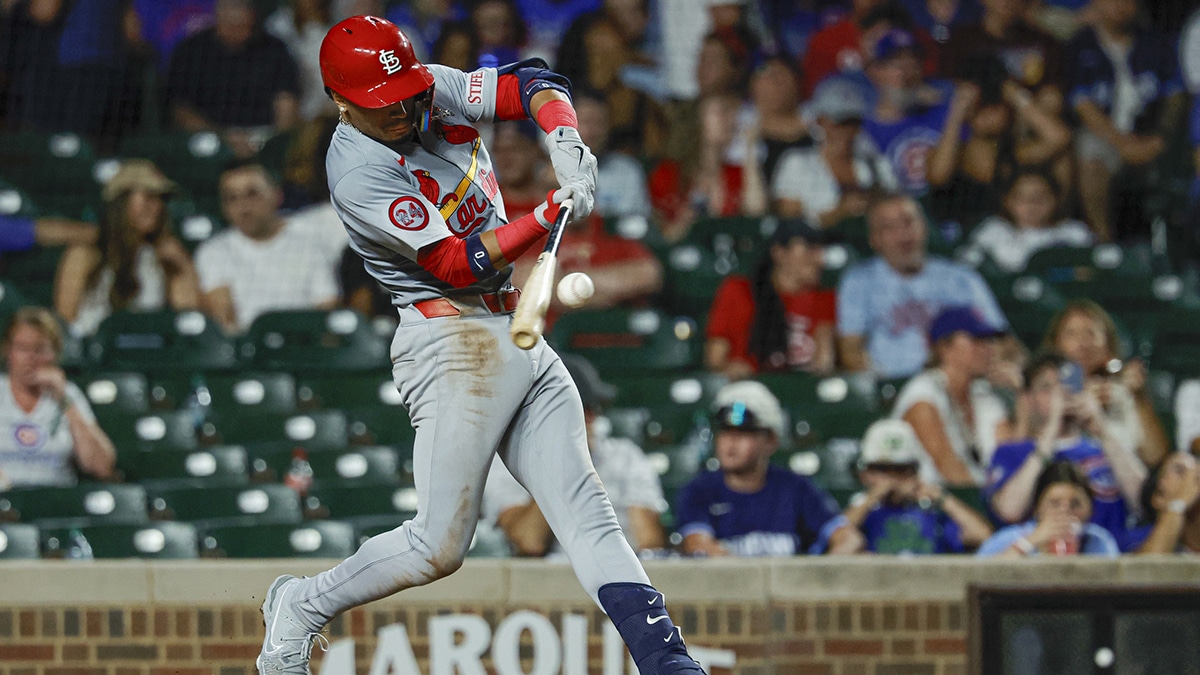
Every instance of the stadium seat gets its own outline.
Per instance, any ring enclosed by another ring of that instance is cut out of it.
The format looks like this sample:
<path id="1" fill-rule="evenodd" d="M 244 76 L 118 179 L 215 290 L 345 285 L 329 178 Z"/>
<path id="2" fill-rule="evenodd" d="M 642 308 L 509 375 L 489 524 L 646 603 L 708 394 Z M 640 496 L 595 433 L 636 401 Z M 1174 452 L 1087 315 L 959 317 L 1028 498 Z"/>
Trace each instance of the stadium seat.
<path id="1" fill-rule="evenodd" d="M 39 212 L 34 201 L 20 188 L 0 178 L 0 216 L 36 217 Z"/>
<path id="2" fill-rule="evenodd" d="M 1000 277 L 991 277 L 987 279 L 990 287 L 1013 332 L 1028 349 L 1036 349 L 1043 337 L 1050 322 L 1054 316 L 1067 302 L 1055 286 L 1034 275 L 1023 274 Z"/>
<path id="3" fill-rule="evenodd" d="M 103 321 L 87 347 L 87 363 L 94 369 L 154 372 L 203 371 L 229 370 L 236 365 L 236 352 L 233 342 L 222 333 L 217 324 L 198 311 L 159 311 L 141 313 L 123 312 L 115 313 Z"/>
<path id="4" fill-rule="evenodd" d="M 683 317 L 672 317 L 655 309 L 611 309 L 607 310 L 568 312 L 559 319 L 548 337 L 551 344 L 559 351 L 575 353 L 585 357 L 604 375 L 663 372 L 690 369 L 699 365 L 701 337 L 694 321 Z"/>
<path id="5" fill-rule="evenodd" d="M 18 284 L 22 294 L 29 303 L 49 308 L 54 307 L 54 287 L 60 260 L 66 247 L 56 246 L 45 247 L 36 246 L 30 250 L 15 252 L 5 252 L 1 260 L 4 277 Z"/>
<path id="6" fill-rule="evenodd" d="M 289 373 L 237 373 L 235 374 L 216 374 L 205 377 L 205 385 L 210 393 L 212 410 L 217 415 L 228 413 L 244 416 L 259 414 L 290 414 L 296 411 L 296 386 L 294 378 Z"/>
<path id="7" fill-rule="evenodd" d="M 122 140 L 117 152 L 123 157 L 150 159 L 168 176 L 176 181 L 188 192 L 195 195 L 216 195 L 218 188 L 220 175 L 225 164 L 233 158 L 216 133 L 160 132 L 128 137 Z"/>
<path id="8" fill-rule="evenodd" d="M 342 519 L 338 522 L 345 522 L 353 527 L 359 544 L 376 535 L 393 530 L 415 517 L 416 511 L 406 511 L 401 513 L 379 516 L 365 516 Z"/>
<path id="9" fill-rule="evenodd" d="M 728 275 L 740 271 L 740 259 L 729 249 L 725 249 L 719 254 L 694 243 L 682 243 L 667 250 L 663 257 L 664 279 L 663 297 L 667 308 L 674 312 L 695 318 L 701 322 L 707 316 L 717 289 Z"/>
<path id="10" fill-rule="evenodd" d="M 1150 362 L 1155 369 L 1166 370 L 1178 376 L 1200 376 L 1200 308 L 1181 308 L 1164 314 L 1157 319 L 1155 341 Z"/>
<path id="11" fill-rule="evenodd" d="M 144 374 L 132 372 L 112 372 L 92 375 L 79 384 L 87 397 L 89 405 L 98 416 L 128 415 L 137 417 L 150 411 L 149 385 Z"/>
<path id="12" fill-rule="evenodd" d="M 12 314 L 22 307 L 33 304 L 20 290 L 16 285 L 6 280 L 0 280 L 0 323 L 0 330 L 3 330 L 8 324 Z"/>
<path id="13" fill-rule="evenodd" d="M 388 484 L 395 485 L 401 483 L 401 476 L 406 470 L 399 453 L 394 448 L 385 446 L 342 448 L 307 452 L 307 460 L 312 470 L 313 485 L 319 487 L 329 484 L 346 486 L 353 485 Z M 293 460 L 294 447 L 287 443 L 250 444 L 246 449 L 249 456 L 249 464 L 256 479 L 268 482 L 278 482 L 287 474 Z M 407 466 L 407 472 L 411 474 L 411 466 Z"/>
<path id="14" fill-rule="evenodd" d="M 194 485 L 164 488 L 152 487 L 148 489 L 150 515 L 157 520 L 178 520 L 199 523 L 205 526 L 216 526 L 249 524 L 298 523 L 301 519 L 300 500 L 296 492 L 285 486 L 264 484 L 252 486 L 202 487 Z"/>
<path id="15" fill-rule="evenodd" d="M 348 421 L 349 441 L 357 445 L 386 445 L 397 446 L 410 452 L 416 437 L 416 432 L 411 423 L 406 409 L 399 405 L 380 404 L 350 408 L 345 411 Z"/>
<path id="16" fill-rule="evenodd" d="M 1083 248 L 1069 247 L 1056 247 L 1040 250 L 1032 255 L 1026 265 L 1026 273 L 1041 277 L 1054 285 L 1093 281 L 1103 277 L 1148 278 L 1154 276 L 1153 258 L 1147 247 L 1121 247 L 1115 244 L 1100 244 L 1094 247 Z"/>
<path id="17" fill-rule="evenodd" d="M 19 520 L 23 522 L 35 522 L 46 527 L 63 526 L 69 527 L 80 524 L 139 524 L 147 521 L 147 502 L 145 489 L 141 485 L 92 483 L 69 487 L 41 487 L 17 488 L 0 494 L 0 520 Z"/>
<path id="18" fill-rule="evenodd" d="M 614 407 L 632 407 L 671 404 L 695 406 L 707 406 L 715 394 L 726 382 L 725 377 L 702 370 L 678 374 L 658 374 L 652 373 L 605 376 L 604 380 L 617 388 L 617 396 L 611 404 Z"/>
<path id="19" fill-rule="evenodd" d="M 192 411 L 183 410 L 169 412 L 157 411 L 142 415 L 97 412 L 97 420 L 121 453 L 138 451 L 143 452 L 172 450 L 179 451 L 193 450 L 198 446 L 197 429 L 202 420 L 198 420 Z"/>
<path id="20" fill-rule="evenodd" d="M 800 373 L 762 375 L 758 378 L 778 397 L 790 417 L 791 431 L 801 446 L 825 442 L 835 438 L 860 439 L 868 426 L 882 415 L 873 380 L 868 376 L 846 374 L 824 377 Z"/>
<path id="21" fill-rule="evenodd" d="M 100 188 L 95 175 L 96 161 L 95 153 L 88 141 L 74 133 L 21 132 L 4 134 L 0 139 L 0 174 L 6 181 L 23 189 L 37 201 L 44 215 L 54 214 L 67 217 L 94 220 L 98 206 Z"/>
<path id="22" fill-rule="evenodd" d="M 398 485 L 366 485 L 333 485 L 313 486 L 304 499 L 304 510 L 311 517 L 330 518 L 342 520 L 366 516 L 404 516 L 415 511 L 417 507 L 416 489 L 409 484 Z"/>
<path id="23" fill-rule="evenodd" d="M 306 375 L 298 377 L 296 381 L 296 398 L 301 408 L 350 408 L 383 404 L 391 406 L 401 404 L 401 398 L 389 370 L 380 370 L 376 372 L 360 373 L 349 373 L 333 375 Z"/>
<path id="24" fill-rule="evenodd" d="M 19 523 L 0 523 L 0 560 L 35 559 L 40 558 L 39 539 L 39 531 L 37 527 L 31 524 Z"/>
<path id="25" fill-rule="evenodd" d="M 96 525 L 80 528 L 79 532 L 87 542 L 94 558 L 101 559 L 139 558 L 152 559 L 193 559 L 197 557 L 197 537 L 195 527 L 189 523 L 167 522 L 154 522 L 137 525 Z M 65 528 L 42 529 L 42 544 L 44 555 L 51 558 L 62 557 L 64 548 L 69 545 L 70 530 Z"/>
<path id="26" fill-rule="evenodd" d="M 790 469 L 795 473 L 809 477 L 822 487 L 832 489 L 844 489 L 855 488 L 859 485 L 855 469 L 855 463 L 858 455 L 859 443 L 857 439 L 835 439 L 827 443 L 809 446 L 797 449 L 781 449 L 772 456 L 772 462 Z"/>
<path id="27" fill-rule="evenodd" d="M 299 524 L 284 524 L 205 527 L 201 535 L 201 552 L 204 557 L 243 558 L 319 558 L 344 559 L 355 552 L 358 542 L 352 525 L 336 521 L 310 521 Z"/>
<path id="28" fill-rule="evenodd" d="M 389 341 L 373 330 L 370 322 L 354 311 L 342 309 L 327 312 L 311 311 L 271 312 L 258 317 L 251 326 L 241 346 L 241 356 L 248 366 L 256 369 L 300 373 L 358 371 L 378 371 L 389 367 Z"/>
<path id="29" fill-rule="evenodd" d="M 246 449 L 239 446 L 211 446 L 188 452 L 153 451 L 121 453 L 118 460 L 126 473 L 126 479 L 136 481 L 145 486 L 167 486 L 183 482 L 194 485 L 215 486 L 247 485 L 249 464 Z"/>
<path id="30" fill-rule="evenodd" d="M 215 438 L 226 444 L 244 444 L 280 441 L 311 448 L 343 448 L 347 442 L 347 418 L 341 411 L 327 410 L 293 414 L 266 414 L 244 413 L 236 409 L 214 410 L 210 418 L 215 430 Z"/>

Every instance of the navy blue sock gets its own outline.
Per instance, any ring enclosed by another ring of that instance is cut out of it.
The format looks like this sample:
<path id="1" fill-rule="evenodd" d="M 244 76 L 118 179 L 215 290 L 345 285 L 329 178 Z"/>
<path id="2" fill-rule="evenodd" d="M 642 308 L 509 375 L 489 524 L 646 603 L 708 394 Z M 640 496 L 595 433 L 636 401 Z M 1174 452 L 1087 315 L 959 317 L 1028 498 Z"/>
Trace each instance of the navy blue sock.
<path id="1" fill-rule="evenodd" d="M 689 656 L 681 634 L 666 612 L 663 595 L 650 586 L 637 583 L 609 583 L 598 589 L 598 598 L 602 607 L 614 624 L 628 647 L 641 675 L 704 674 L 699 665 Z"/>

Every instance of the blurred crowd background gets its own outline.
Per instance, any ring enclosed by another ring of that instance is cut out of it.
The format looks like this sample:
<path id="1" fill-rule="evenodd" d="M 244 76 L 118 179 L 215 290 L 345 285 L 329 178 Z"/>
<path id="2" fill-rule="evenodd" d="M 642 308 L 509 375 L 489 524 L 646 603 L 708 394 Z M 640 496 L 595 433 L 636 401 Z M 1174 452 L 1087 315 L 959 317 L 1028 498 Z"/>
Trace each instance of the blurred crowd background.
<path id="1" fill-rule="evenodd" d="M 333 555 L 411 515 L 411 430 L 388 377 L 387 346 L 397 313 L 352 252 L 329 202 L 323 162 L 337 112 L 321 87 L 317 53 L 328 27 L 351 14 L 383 15 L 407 32 L 420 59 L 469 70 L 538 57 L 571 79 L 581 134 L 601 163 L 596 212 L 565 233 L 559 267 L 592 276 L 597 294 L 585 309 L 552 308 L 547 339 L 570 360 L 587 407 L 593 456 L 632 543 L 648 555 L 765 555 L 854 552 L 1035 554 L 1200 551 L 1200 97 L 1200 10 L 1184 0 L 0 0 L 0 305 L 8 373 L 0 390 L 0 479 L 0 527 L 44 555 L 123 555 Z M 534 123 L 482 125 L 510 218 L 530 213 L 556 185 Z M 553 536 L 518 484 L 491 479 L 477 554 L 554 555 Z M 148 527 L 162 535 L 155 551 L 136 545 Z M 513 273 L 519 287 L 533 262 L 521 260 Z"/>

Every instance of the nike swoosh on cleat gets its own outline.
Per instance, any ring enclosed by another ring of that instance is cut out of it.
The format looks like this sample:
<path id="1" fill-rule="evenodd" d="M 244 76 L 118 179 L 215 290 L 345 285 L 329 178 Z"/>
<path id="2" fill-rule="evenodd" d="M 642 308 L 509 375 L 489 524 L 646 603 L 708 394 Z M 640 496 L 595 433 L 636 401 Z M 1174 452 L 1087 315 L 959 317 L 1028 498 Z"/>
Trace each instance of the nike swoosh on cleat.
<path id="1" fill-rule="evenodd" d="M 653 598 L 647 601 L 648 605 L 652 605 L 661 598 L 665 600 L 664 596 L 660 593 Z"/>
<path id="2" fill-rule="evenodd" d="M 669 617 L 666 615 L 661 615 L 657 617 L 653 617 L 646 616 L 646 623 L 652 625 Z"/>
<path id="3" fill-rule="evenodd" d="M 664 638 L 664 642 L 669 642 L 672 636 L 673 635 L 669 634 Z"/>

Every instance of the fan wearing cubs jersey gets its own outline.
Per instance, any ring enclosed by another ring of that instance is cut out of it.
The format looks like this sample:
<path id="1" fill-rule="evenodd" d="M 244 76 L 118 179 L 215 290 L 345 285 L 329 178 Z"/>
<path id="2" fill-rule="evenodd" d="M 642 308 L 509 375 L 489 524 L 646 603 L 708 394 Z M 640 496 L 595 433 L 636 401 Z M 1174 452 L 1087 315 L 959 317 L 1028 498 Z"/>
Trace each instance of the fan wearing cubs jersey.
<path id="1" fill-rule="evenodd" d="M 510 342 L 509 325 L 518 294 L 509 284 L 510 264 L 546 234 L 563 200 L 572 198 L 577 218 L 591 212 L 597 161 L 579 138 L 567 80 L 537 60 L 468 72 L 417 62 L 407 37 L 392 23 L 373 17 L 352 17 L 332 27 L 319 50 L 323 82 L 342 114 L 326 157 L 331 200 L 368 272 L 389 291 L 401 319 L 391 347 L 394 379 L 415 429 L 414 474 L 419 503 L 416 516 L 397 529 L 375 536 L 337 567 L 310 578 L 278 577 L 268 590 L 262 609 L 267 632 L 257 664 L 260 673 L 307 674 L 313 640 L 333 617 L 353 607 L 444 577 L 460 567 L 473 536 L 488 467 L 496 454 L 535 499 L 571 561 L 582 586 L 615 623 L 642 675 L 702 674 L 621 531 L 611 505 L 589 459 L 581 398 L 560 359 L 541 339 L 527 352 Z M 531 118 L 547 133 L 545 141 L 560 188 L 528 216 L 508 222 L 488 151 L 473 123 Z"/>

